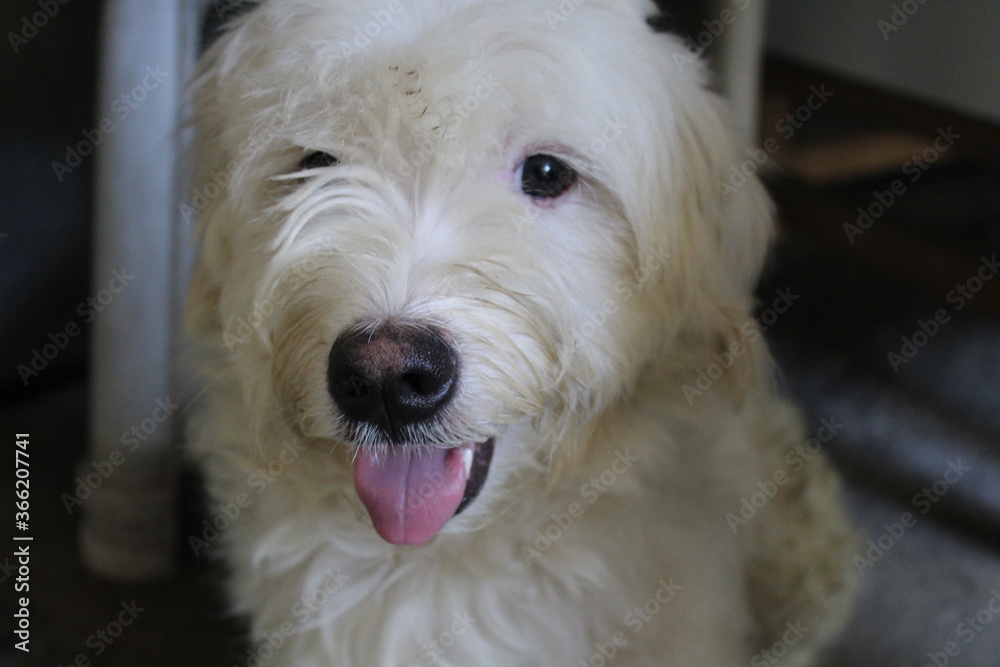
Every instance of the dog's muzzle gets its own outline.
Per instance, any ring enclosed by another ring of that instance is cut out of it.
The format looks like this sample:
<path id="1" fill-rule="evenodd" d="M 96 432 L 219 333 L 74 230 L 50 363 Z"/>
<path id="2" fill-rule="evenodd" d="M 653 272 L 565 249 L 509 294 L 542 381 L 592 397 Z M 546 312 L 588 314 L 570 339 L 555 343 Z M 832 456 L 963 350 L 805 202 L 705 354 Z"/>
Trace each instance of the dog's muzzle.
<path id="1" fill-rule="evenodd" d="M 493 453 L 493 440 L 448 446 L 417 442 L 421 429 L 437 422 L 454 395 L 459 376 L 459 361 L 455 348 L 432 329 L 385 324 L 375 329 L 351 329 L 339 335 L 330 352 L 328 375 L 329 391 L 345 422 L 354 433 L 366 431 L 379 434 L 390 445 L 377 456 L 369 447 L 360 447 L 355 458 L 354 475 L 357 493 L 369 512 L 378 534 L 393 544 L 421 544 L 433 538 L 453 516 L 461 512 L 476 498 L 485 481 Z"/>

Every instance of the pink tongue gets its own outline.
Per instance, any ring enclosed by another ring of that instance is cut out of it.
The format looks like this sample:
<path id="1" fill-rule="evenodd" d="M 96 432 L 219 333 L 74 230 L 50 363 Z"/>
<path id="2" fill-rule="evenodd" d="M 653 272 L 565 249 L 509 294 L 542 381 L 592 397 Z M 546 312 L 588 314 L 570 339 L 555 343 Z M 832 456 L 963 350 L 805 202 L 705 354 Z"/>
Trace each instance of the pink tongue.
<path id="1" fill-rule="evenodd" d="M 468 477 L 462 460 L 462 451 L 471 445 L 453 448 L 437 448 L 418 455 L 409 448 L 394 448 L 386 455 L 380 456 L 377 464 L 371 453 L 364 450 L 358 452 L 355 463 L 354 476 L 357 493 L 371 516 L 375 529 L 382 538 L 393 544 L 420 545 L 432 539 L 454 514 L 462 500 Z"/>

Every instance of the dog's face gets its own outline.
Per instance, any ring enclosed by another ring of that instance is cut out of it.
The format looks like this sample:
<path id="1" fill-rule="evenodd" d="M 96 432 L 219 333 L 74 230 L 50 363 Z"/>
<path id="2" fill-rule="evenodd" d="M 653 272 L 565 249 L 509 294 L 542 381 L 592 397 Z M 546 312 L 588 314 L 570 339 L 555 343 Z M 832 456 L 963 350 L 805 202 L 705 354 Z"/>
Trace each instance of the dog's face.
<path id="1" fill-rule="evenodd" d="M 703 71 L 678 41 L 652 32 L 645 21 L 652 4 L 623 0 L 552 3 L 430 0 L 418 3 L 301 0 L 261 6 L 245 16 L 210 52 L 198 87 L 200 248 L 190 312 L 192 331 L 219 352 L 224 373 L 239 385 L 262 434 L 274 433 L 269 417 L 353 466 L 354 487 L 382 537 L 394 543 L 423 543 L 439 532 L 479 527 L 516 492 L 516 477 L 543 473 L 637 382 L 644 369 L 670 358 L 679 338 L 726 339 L 748 313 L 748 294 L 768 237 L 768 208 L 755 180 L 725 200 L 718 184 L 737 159 L 716 100 L 702 89 Z"/>

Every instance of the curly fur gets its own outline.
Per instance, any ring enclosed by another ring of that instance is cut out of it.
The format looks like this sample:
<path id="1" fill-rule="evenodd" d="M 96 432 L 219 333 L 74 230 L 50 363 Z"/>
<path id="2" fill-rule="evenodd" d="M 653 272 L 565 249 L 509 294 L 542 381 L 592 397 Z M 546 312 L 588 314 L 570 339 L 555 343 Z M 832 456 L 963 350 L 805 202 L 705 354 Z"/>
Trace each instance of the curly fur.
<path id="1" fill-rule="evenodd" d="M 372 0 L 268 0 L 237 20 L 206 54 L 196 89 L 200 253 L 192 283 L 187 324 L 207 390 L 191 426 L 190 451 L 203 467 L 214 504 L 246 501 L 221 538 L 233 608 L 251 617 L 250 664 L 310 666 L 513 665 L 710 665 L 767 664 L 776 641 L 787 665 L 805 664 L 841 625 L 850 595 L 845 553 L 851 540 L 833 474 L 820 456 L 812 460 L 739 532 L 725 520 L 805 435 L 798 416 L 767 387 L 767 353 L 751 325 L 752 292 L 772 231 L 772 206 L 755 178 L 727 198 L 716 185 L 738 157 L 722 102 L 705 88 L 707 75 L 676 38 L 654 33 L 644 21 L 654 8 L 641 0 L 531 1 L 441 0 L 401 3 Z M 354 488 L 351 463 L 358 449 L 385 447 L 376 434 L 347 428 L 327 388 L 328 357 L 336 336 L 360 323 L 397 322 L 444 332 L 461 356 L 461 384 L 443 416 L 412 436 L 437 447 L 495 438 L 495 456 L 480 496 L 423 546 L 392 546 L 377 535 Z M 535 200 L 519 191 L 516 173 L 525 156 L 541 152 L 559 156 L 579 173 L 579 181 L 557 200 Z M 693 402 L 683 389 L 732 344 L 744 346 L 725 374 Z M 316 150 L 338 157 L 337 165 L 301 169 L 301 158 Z M 792 622 L 809 630 L 788 642 Z"/>

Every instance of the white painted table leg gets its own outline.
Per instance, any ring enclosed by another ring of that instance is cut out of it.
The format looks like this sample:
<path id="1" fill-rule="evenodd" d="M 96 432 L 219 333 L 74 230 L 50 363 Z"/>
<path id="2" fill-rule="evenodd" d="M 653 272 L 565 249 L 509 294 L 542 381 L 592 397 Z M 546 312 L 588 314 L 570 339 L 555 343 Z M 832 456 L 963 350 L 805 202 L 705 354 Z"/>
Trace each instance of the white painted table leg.
<path id="1" fill-rule="evenodd" d="M 738 127 L 742 144 L 748 147 L 757 143 L 761 83 L 766 27 L 767 0 L 750 0 L 746 5 L 734 3 L 730 0 L 713 0 L 710 4 L 709 20 L 718 18 L 724 10 L 732 11 L 736 18 L 725 30 L 713 48 L 713 61 L 720 78 L 721 89 L 730 101 Z"/>
<path id="2" fill-rule="evenodd" d="M 184 0 L 168 1 L 109 0 L 104 8 L 98 121 L 114 125 L 97 150 L 95 206 L 94 293 L 107 288 L 117 270 L 121 289 L 93 322 L 90 451 L 80 466 L 76 491 L 83 501 L 80 539 L 83 561 L 94 573 L 117 580 L 139 580 L 169 574 L 177 549 L 176 475 L 178 452 L 175 435 L 181 397 L 171 394 L 171 352 L 178 310 L 176 295 L 176 254 L 178 134 L 179 109 L 191 46 Z"/>

